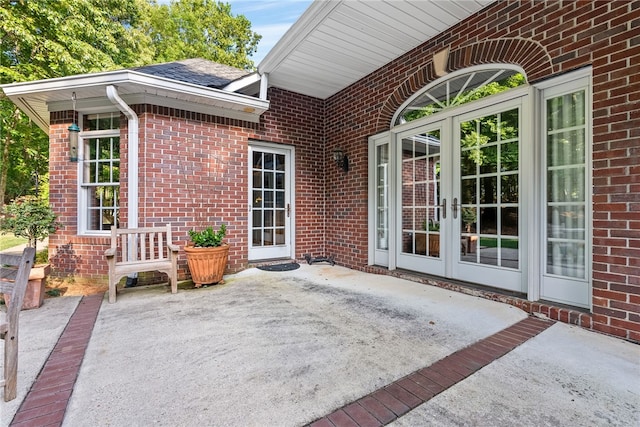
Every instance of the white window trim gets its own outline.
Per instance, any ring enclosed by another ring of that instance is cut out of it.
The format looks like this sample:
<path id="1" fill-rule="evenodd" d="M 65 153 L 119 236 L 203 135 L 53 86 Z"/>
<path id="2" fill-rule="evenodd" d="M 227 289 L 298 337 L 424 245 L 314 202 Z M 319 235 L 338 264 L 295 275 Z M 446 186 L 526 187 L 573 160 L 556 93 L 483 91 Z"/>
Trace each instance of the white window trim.
<path id="1" fill-rule="evenodd" d="M 541 152 L 537 153 L 540 163 L 537 170 L 540 175 L 539 187 L 535 194 L 537 207 L 536 216 L 539 220 L 539 227 L 540 233 L 536 250 L 537 258 L 539 260 L 538 273 L 537 299 L 544 298 L 543 289 L 546 274 L 545 253 L 546 207 L 546 169 L 547 165 L 545 152 L 546 118 L 544 114 L 546 110 L 546 99 L 572 93 L 581 90 L 585 90 L 585 127 L 586 131 L 585 140 L 585 180 L 587 184 L 585 190 L 585 245 L 585 279 L 579 279 L 565 278 L 564 280 L 588 284 L 588 301 L 583 307 L 591 310 L 593 302 L 593 281 L 592 268 L 593 246 L 593 216 L 592 212 L 593 194 L 593 158 L 592 154 L 593 136 L 592 108 L 593 104 L 592 87 L 592 67 L 586 67 L 579 70 L 567 73 L 557 77 L 546 80 L 534 86 L 538 91 L 538 98 L 539 104 L 536 109 L 539 115 L 537 140 L 541 142 L 536 147 Z M 559 302 L 578 306 L 574 303 L 558 300 L 553 300 Z"/>
<path id="2" fill-rule="evenodd" d="M 120 129 L 112 129 L 108 130 L 84 131 L 79 133 L 77 172 L 77 214 L 77 233 L 81 236 L 105 236 L 110 234 L 110 230 L 90 230 L 88 227 L 88 194 L 87 187 L 84 186 L 83 172 L 84 160 L 84 140 L 88 138 L 108 137 L 112 137 L 116 136 L 120 138 Z M 84 115 L 93 113 L 93 109 L 91 113 L 85 112 L 78 112 L 79 120 L 79 125 L 82 129 Z M 112 109 L 106 112 L 115 112 Z M 120 186 L 122 182 L 120 179 Z"/>

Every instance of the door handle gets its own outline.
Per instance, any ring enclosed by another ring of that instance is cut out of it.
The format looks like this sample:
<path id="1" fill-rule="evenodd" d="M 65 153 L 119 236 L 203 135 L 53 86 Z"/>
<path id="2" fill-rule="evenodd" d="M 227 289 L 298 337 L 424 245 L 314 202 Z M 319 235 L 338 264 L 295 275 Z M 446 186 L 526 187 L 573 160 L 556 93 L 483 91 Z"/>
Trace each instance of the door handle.
<path id="1" fill-rule="evenodd" d="M 290 217 L 290 205 L 288 202 L 286 209 L 287 213 L 287 217 Z"/>
<path id="2" fill-rule="evenodd" d="M 453 218 L 456 219 L 457 219 L 458 205 L 457 198 L 454 198 L 453 201 L 452 206 L 453 214 Z"/>
<path id="3" fill-rule="evenodd" d="M 436 205 L 442 209 L 442 219 L 446 219 L 446 198 L 441 199 L 443 200 L 442 204 L 438 205 Z"/>

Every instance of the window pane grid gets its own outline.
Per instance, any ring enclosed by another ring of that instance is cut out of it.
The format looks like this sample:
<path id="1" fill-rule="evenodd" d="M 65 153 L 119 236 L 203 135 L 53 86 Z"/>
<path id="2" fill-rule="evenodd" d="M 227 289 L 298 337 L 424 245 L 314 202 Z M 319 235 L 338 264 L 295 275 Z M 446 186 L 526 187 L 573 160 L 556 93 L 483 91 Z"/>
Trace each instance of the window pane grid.
<path id="1" fill-rule="evenodd" d="M 274 246 L 285 245 L 286 220 L 285 185 L 285 163 L 285 155 L 265 152 L 254 151 L 252 162 L 253 187 L 252 244 L 255 247 Z"/>
<path id="2" fill-rule="evenodd" d="M 119 174 L 120 164 L 119 153 L 119 130 L 111 129 L 118 133 L 112 136 L 88 137 L 84 138 L 84 154 L 82 180 L 81 186 L 86 197 L 86 227 L 88 231 L 109 230 L 112 225 L 118 226 L 119 210 Z M 111 126 L 119 124 L 119 116 L 111 115 L 100 117 L 96 115 L 95 120 L 89 115 L 88 123 L 85 121 L 89 130 L 104 130 L 106 126 Z"/>
<path id="3" fill-rule="evenodd" d="M 402 182 L 402 233 L 403 237 L 402 250 L 405 253 L 435 257 L 440 257 L 439 241 L 440 223 L 440 209 L 439 204 L 440 194 L 440 131 L 436 130 L 423 134 L 419 134 L 403 139 Z"/>
<path id="4" fill-rule="evenodd" d="M 586 263 L 586 242 L 585 217 L 587 184 L 586 179 L 586 158 L 585 151 L 586 119 L 585 90 L 547 99 L 546 104 L 547 111 L 546 154 L 547 165 L 546 212 L 547 219 L 546 246 L 547 274 L 581 279 L 585 279 Z"/>
<path id="5" fill-rule="evenodd" d="M 460 180 L 461 187 L 460 202 L 461 215 L 459 216 L 462 245 L 461 261 L 467 262 L 505 267 L 515 269 L 519 268 L 519 222 L 519 110 L 515 109 L 461 123 L 460 128 L 461 173 Z"/>

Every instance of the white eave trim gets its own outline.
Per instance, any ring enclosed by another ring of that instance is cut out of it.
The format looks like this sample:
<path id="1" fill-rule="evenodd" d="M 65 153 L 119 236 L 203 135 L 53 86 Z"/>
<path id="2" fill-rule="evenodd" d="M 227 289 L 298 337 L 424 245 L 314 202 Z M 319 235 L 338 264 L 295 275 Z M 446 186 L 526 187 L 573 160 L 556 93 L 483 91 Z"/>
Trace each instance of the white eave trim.
<path id="1" fill-rule="evenodd" d="M 130 70 L 116 71 L 65 77 L 38 81 L 12 83 L 0 86 L 6 95 L 28 115 L 40 125 L 44 124 L 48 128 L 49 117 L 42 117 L 38 112 L 44 111 L 43 104 L 47 104 L 47 112 L 57 110 L 48 108 L 53 104 L 63 104 L 58 94 L 76 91 L 80 99 L 83 89 L 105 88 L 110 85 L 133 88 L 128 90 L 127 94 L 123 93 L 122 98 L 133 97 L 148 99 L 161 98 L 176 100 L 183 108 L 190 104 L 201 107 L 193 109 L 199 112 L 204 112 L 211 107 L 210 114 L 227 116 L 224 111 L 229 111 L 228 117 L 255 122 L 259 122 L 259 116 L 269 108 L 269 101 L 242 94 L 211 88 L 150 75 Z"/>
<path id="2" fill-rule="evenodd" d="M 258 73 L 253 73 L 246 76 L 233 81 L 222 88 L 223 91 L 231 92 L 235 92 L 240 90 L 253 84 L 260 82 L 261 78 Z"/>

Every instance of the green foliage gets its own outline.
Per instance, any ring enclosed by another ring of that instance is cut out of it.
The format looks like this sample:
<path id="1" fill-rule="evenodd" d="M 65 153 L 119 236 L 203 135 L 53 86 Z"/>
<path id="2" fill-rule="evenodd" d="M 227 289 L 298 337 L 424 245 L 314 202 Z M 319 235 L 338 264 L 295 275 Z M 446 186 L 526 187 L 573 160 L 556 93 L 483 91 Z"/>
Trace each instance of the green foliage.
<path id="1" fill-rule="evenodd" d="M 160 4 L 155 0 L 0 0 L 0 84 L 38 80 L 145 65 L 153 63 L 200 57 L 239 68 L 252 69 L 255 65 L 247 58 L 255 52 L 261 36 L 251 31 L 251 24 L 243 15 L 233 16 L 229 4 L 208 0 L 172 0 L 169 5 Z M 0 92 L 0 204 L 26 194 L 37 194 L 46 189 L 47 181 L 41 179 L 47 174 L 49 153 L 48 136 Z"/>
<path id="2" fill-rule="evenodd" d="M 205 229 L 201 231 L 190 230 L 188 233 L 195 247 L 217 247 L 221 245 L 224 238 L 226 234 L 226 225 L 222 223 L 218 231 L 214 231 L 212 226 L 210 226 Z"/>
<path id="3" fill-rule="evenodd" d="M 58 288 L 54 288 L 46 290 L 46 294 L 51 297 L 58 297 L 62 295 L 62 290 Z"/>
<path id="4" fill-rule="evenodd" d="M 145 0 L 0 0 L 0 84 L 38 80 L 91 72 L 95 72 L 150 63 L 153 57 L 152 41 L 138 27 L 141 17 L 140 10 Z M 0 92 L 0 162 L 3 166 L 0 175 L 0 204 L 21 195 L 37 193 L 48 168 L 48 136 L 13 105 L 4 95 Z"/>
<path id="5" fill-rule="evenodd" d="M 173 0 L 168 4 L 157 4 L 157 0 L 150 0 L 146 14 L 146 19 L 142 26 L 145 34 L 151 38 L 155 47 L 154 62 L 166 62 L 192 58 L 201 58 L 243 69 L 254 69 L 254 64 L 249 58 L 256 50 L 261 36 L 251 30 L 251 22 L 243 15 L 233 16 L 230 5 L 219 1 L 209 0 Z"/>
<path id="6" fill-rule="evenodd" d="M 46 249 L 37 252 L 35 256 L 35 263 L 38 264 L 45 264 L 49 262 L 48 252 L 48 248 L 44 248 Z"/>
<path id="7" fill-rule="evenodd" d="M 136 0 L 0 0 L 0 26 L 6 36 L 1 39 L 0 79 L 3 83 L 43 79 L 145 64 L 150 62 L 152 57 L 151 40 L 137 28 L 140 21 L 140 8 L 143 2 Z"/>
<path id="8" fill-rule="evenodd" d="M 51 209 L 44 201 L 32 196 L 25 196 L 18 199 L 12 203 L 6 206 L 4 211 L 0 217 L 0 230 L 4 233 L 12 233 L 14 236 L 28 238 L 28 246 L 36 248 L 37 241 L 47 237 L 56 231 L 58 224 L 56 221 L 56 216 Z"/>
<path id="9" fill-rule="evenodd" d="M 441 111 L 446 108 L 462 105 L 517 87 L 526 83 L 524 75 L 517 73 L 501 80 L 492 82 L 473 89 L 468 89 L 459 95 L 448 100 L 442 99 L 438 102 L 434 102 L 418 109 L 406 110 L 403 116 L 407 122 L 420 118 L 432 115 Z"/>

